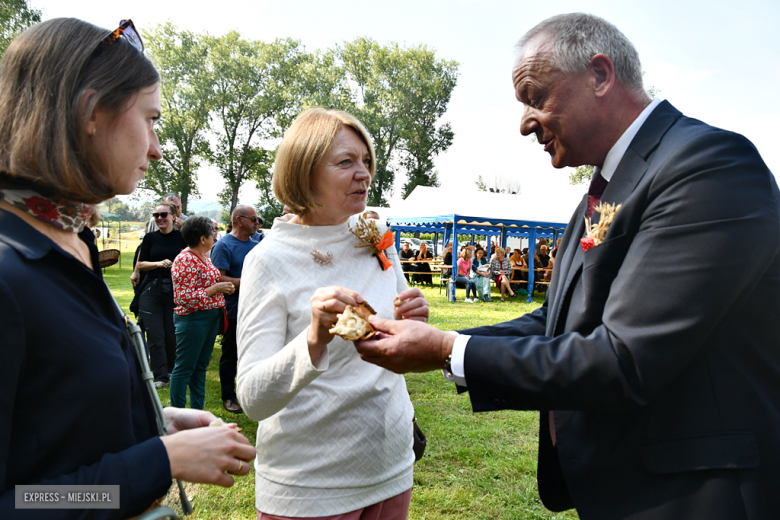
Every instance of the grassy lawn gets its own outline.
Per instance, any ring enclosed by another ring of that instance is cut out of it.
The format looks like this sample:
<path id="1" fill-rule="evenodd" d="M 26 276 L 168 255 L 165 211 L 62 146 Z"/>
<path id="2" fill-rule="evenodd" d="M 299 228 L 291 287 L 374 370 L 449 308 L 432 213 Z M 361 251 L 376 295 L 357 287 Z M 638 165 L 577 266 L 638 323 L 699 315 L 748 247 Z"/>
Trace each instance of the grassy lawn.
<path id="1" fill-rule="evenodd" d="M 467 394 L 458 396 L 452 384 L 446 382 L 440 373 L 406 375 L 407 385 L 420 424 L 429 439 L 425 457 L 415 465 L 415 481 L 409 518 L 414 520 L 475 519 L 577 519 L 576 512 L 551 513 L 542 506 L 536 488 L 536 458 L 538 413 L 507 411 L 473 414 Z M 431 307 L 431 324 L 445 331 L 506 321 L 541 306 L 543 296 L 535 296 L 533 304 L 517 297 L 502 303 L 494 287 L 493 302 L 469 304 L 462 301 L 466 291 L 458 289 L 458 302 L 450 303 L 436 287 L 422 287 Z M 194 507 L 193 519 L 255 519 L 254 496 L 254 474 L 245 477 L 237 479 L 236 485 L 227 489 L 216 486 L 194 485 L 187 487 Z M 257 425 L 245 416 L 229 414 L 221 406 L 218 367 L 221 350 L 218 339 L 207 375 L 205 408 L 226 421 L 237 422 L 251 442 L 255 443 Z M 126 312 L 133 295 L 130 281 L 133 248 L 123 248 L 122 267 L 116 265 L 106 269 L 103 275 Z M 170 404 L 168 388 L 159 391 L 164 406 Z"/>

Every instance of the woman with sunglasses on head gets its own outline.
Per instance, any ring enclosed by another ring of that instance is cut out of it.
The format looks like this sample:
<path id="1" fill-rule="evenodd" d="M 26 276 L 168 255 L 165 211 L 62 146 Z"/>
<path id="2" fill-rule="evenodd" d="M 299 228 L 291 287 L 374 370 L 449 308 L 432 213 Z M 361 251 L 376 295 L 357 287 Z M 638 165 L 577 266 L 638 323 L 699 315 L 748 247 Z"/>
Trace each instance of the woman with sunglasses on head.
<path id="1" fill-rule="evenodd" d="M 103 279 L 92 234 L 85 226 L 94 205 L 119 194 L 131 193 L 151 162 L 162 157 L 153 124 L 160 115 L 159 75 L 146 56 L 129 20 L 107 38 L 108 31 L 76 19 L 53 19 L 30 28 L 11 42 L 0 63 L 0 330 L 0 518 L 67 518 L 122 519 L 141 514 L 168 491 L 172 478 L 231 486 L 234 481 L 230 475 L 245 475 L 256 452 L 235 428 L 205 428 L 215 417 L 200 410 L 165 409 L 169 436 L 160 437 L 153 403 L 146 389 L 126 326 Z M 27 510 L 15 508 L 15 485 L 119 485 L 119 509 L 71 509 Z"/>
<path id="2" fill-rule="evenodd" d="M 160 202 L 152 213 L 159 230 L 145 234 L 137 264 L 137 270 L 148 272 L 139 291 L 139 309 L 146 331 L 150 357 L 150 367 L 154 375 L 156 388 L 168 386 L 176 359 L 176 338 L 173 318 L 174 304 L 171 268 L 174 259 L 187 245 L 179 230 L 174 229 L 175 206 Z"/>

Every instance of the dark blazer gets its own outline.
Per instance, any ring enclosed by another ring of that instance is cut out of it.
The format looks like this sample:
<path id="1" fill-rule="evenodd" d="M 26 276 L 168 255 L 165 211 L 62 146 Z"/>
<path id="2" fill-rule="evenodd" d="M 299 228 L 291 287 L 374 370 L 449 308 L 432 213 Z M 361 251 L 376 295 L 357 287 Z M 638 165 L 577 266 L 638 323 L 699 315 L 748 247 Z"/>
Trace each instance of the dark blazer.
<path id="1" fill-rule="evenodd" d="M 461 331 L 472 336 L 465 351 L 465 376 L 474 410 L 540 410 L 539 493 L 546 506 L 556 511 L 576 506 L 582 519 L 775 518 L 780 514 L 780 307 L 780 195 L 774 178 L 751 143 L 745 138 L 684 116 L 664 101 L 651 114 L 629 146 L 601 200 L 622 205 L 602 244 L 584 253 L 578 241 L 583 235 L 586 197 L 575 212 L 563 238 L 545 304 L 532 314 L 498 325 Z M 558 447 L 552 447 L 547 411 L 553 410 Z M 746 239 L 757 244 L 747 258 L 739 252 Z"/>

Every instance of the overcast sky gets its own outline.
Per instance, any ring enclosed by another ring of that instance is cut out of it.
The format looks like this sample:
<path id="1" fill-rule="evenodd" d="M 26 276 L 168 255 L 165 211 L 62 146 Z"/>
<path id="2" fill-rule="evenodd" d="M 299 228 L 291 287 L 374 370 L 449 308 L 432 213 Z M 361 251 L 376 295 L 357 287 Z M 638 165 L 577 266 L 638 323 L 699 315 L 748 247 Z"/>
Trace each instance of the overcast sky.
<path id="1" fill-rule="evenodd" d="M 458 83 L 443 121 L 450 121 L 456 135 L 452 147 L 435 161 L 442 185 L 471 191 L 479 174 L 488 179 L 497 175 L 520 182 L 522 193 L 574 208 L 586 188 L 568 186 L 568 170 L 555 170 L 539 145 L 519 134 L 521 106 L 515 99 L 510 74 L 515 56 L 514 45 L 523 33 L 545 18 L 558 13 L 582 11 L 600 15 L 617 26 L 637 47 L 645 73 L 645 86 L 652 86 L 685 114 L 746 136 L 754 143 L 775 175 L 780 175 L 780 102 L 777 95 L 780 78 L 780 32 L 776 26 L 780 16 L 780 4 L 777 0 L 709 1 L 664 0 L 651 2 L 608 0 L 542 2 L 473 0 L 397 0 L 392 2 L 304 0 L 291 1 L 241 0 L 204 1 L 144 0 L 100 2 L 81 0 L 32 0 L 32 5 L 44 11 L 44 19 L 63 16 L 77 17 L 112 30 L 122 18 L 131 18 L 140 30 L 169 20 L 181 28 L 219 36 L 234 28 L 247 38 L 268 41 L 284 37 L 300 39 L 309 52 L 366 35 L 381 43 L 424 44 L 436 51 L 437 57 L 460 62 Z M 222 183 L 219 174 L 206 168 L 200 173 L 199 186 L 204 200 L 215 200 Z M 251 185 L 242 191 L 242 201 L 256 202 Z M 397 179 L 396 196 L 404 179 Z"/>

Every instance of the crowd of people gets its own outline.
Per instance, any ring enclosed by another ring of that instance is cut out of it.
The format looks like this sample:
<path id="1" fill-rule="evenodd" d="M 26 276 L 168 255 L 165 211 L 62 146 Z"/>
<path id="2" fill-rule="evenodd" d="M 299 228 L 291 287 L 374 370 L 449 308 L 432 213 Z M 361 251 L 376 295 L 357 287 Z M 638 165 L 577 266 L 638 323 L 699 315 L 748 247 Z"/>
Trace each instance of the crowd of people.
<path id="1" fill-rule="evenodd" d="M 235 394 L 235 383 L 237 359 L 236 336 L 237 302 L 244 257 L 265 237 L 261 229 L 262 221 L 252 206 L 238 205 L 232 213 L 227 233 L 219 239 L 219 225 L 215 220 L 203 216 L 188 217 L 181 212 L 181 203 L 178 194 L 168 193 L 155 209 L 146 232 L 135 256 L 134 270 L 131 278 L 136 297 L 130 307 L 146 335 L 151 367 L 154 374 L 156 388 L 163 388 L 171 384 L 171 404 L 183 406 L 186 401 L 186 387 L 190 387 L 190 401 L 193 408 L 203 408 L 203 389 L 199 381 L 205 381 L 205 372 L 217 332 L 221 335 L 220 381 L 223 407 L 233 413 L 242 413 Z M 191 345 L 194 335 L 204 341 L 197 349 Z"/>
<path id="2" fill-rule="evenodd" d="M 76 19 L 54 19 L 32 27 L 13 40 L 0 61 L 0 318 L 4 334 L 0 349 L 0 517 L 38 517 L 14 506 L 19 485 L 119 485 L 119 508 L 89 510 L 89 518 L 126 519 L 155 509 L 175 478 L 227 487 L 254 468 L 257 520 L 406 520 L 412 495 L 416 437 L 414 410 L 402 373 L 436 371 L 469 395 L 474 411 L 539 410 L 538 482 L 540 499 L 553 512 L 576 508 L 582 519 L 773 518 L 780 508 L 779 435 L 780 326 L 774 316 L 780 297 L 780 189 L 754 147 L 745 139 L 684 116 L 668 103 L 647 97 L 635 48 L 615 26 L 593 15 L 571 14 L 546 19 L 524 36 L 512 75 L 517 97 L 524 105 L 521 133 L 536 135 L 557 168 L 597 165 L 588 195 L 577 209 L 563 241 L 551 249 L 546 238 L 523 251 L 466 244 L 456 253 L 448 243 L 442 264 L 455 268 L 450 279 L 466 287 L 466 301 L 490 298 L 490 283 L 510 298 L 533 267 L 549 287 L 545 305 L 512 321 L 449 333 L 428 325 L 431 310 L 421 289 L 409 286 L 409 264 L 421 281 L 430 283 L 432 256 L 425 245 L 386 256 L 392 242 L 387 227 L 363 212 L 377 165 L 370 134 L 359 120 L 344 111 L 312 108 L 297 115 L 274 156 L 273 191 L 286 208 L 265 238 L 254 207 L 236 206 L 224 237 L 210 218 L 183 215 L 180 198 L 170 193 L 156 206 L 136 258 L 132 279 L 149 352 L 135 352 L 126 322 L 102 278 L 94 236 L 86 225 L 100 200 L 132 192 L 152 162 L 163 157 L 153 123 L 161 116 L 160 79 L 130 19 L 111 32 Z M 224 425 L 204 408 L 206 368 L 219 333 L 223 346 L 219 369 L 223 407 L 259 422 L 255 449 L 234 425 Z M 369 310 L 372 332 L 352 342 L 330 332 L 348 307 Z M 623 207 L 598 242 L 585 233 L 584 220 L 598 222 L 601 203 Z M 761 235 L 765 243 L 748 258 L 735 258 L 723 236 Z M 172 406 L 160 410 L 156 391 L 169 385 Z M 85 517 L 83 511 L 46 509 L 51 518 Z M 733 284 L 714 284 L 732 263 Z M 156 381 L 145 385 L 147 361 Z"/>
<path id="3" fill-rule="evenodd" d="M 453 288 L 465 287 L 466 291 L 465 303 L 473 303 L 477 301 L 491 301 L 491 280 L 500 292 L 501 301 L 505 301 L 505 295 L 513 297 L 527 287 L 529 279 L 529 265 L 528 248 L 503 248 L 496 241 L 492 241 L 490 253 L 479 243 L 462 245 L 456 261 L 458 266 Z M 560 238 L 549 256 L 547 252 L 549 247 L 548 239 L 540 239 L 537 243 L 533 263 L 535 276 L 534 283 L 535 290 L 544 292 L 551 279 L 554 266 L 554 259 L 560 242 Z M 452 243 L 448 243 L 443 255 L 440 268 L 444 279 L 449 280 L 452 263 Z M 416 255 L 405 243 L 400 253 L 402 259 L 408 258 L 415 259 Z"/>

